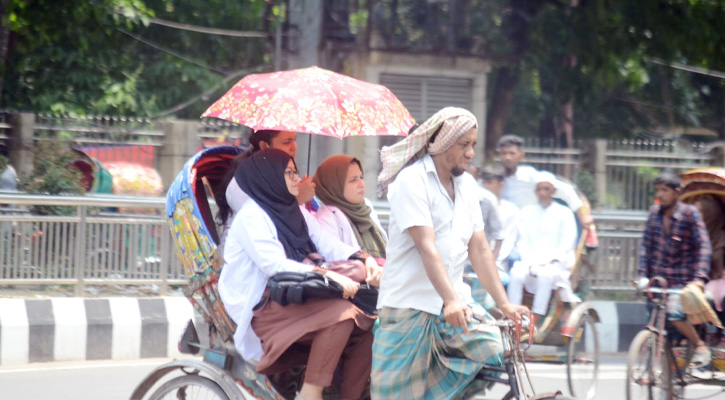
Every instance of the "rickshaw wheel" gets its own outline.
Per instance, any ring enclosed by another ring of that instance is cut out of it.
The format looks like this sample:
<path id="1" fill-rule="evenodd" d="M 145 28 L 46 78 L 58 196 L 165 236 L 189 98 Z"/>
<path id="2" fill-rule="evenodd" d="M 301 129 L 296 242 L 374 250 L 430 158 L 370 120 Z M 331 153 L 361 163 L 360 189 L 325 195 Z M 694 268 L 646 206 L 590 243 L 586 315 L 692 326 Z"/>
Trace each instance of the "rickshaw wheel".
<path id="1" fill-rule="evenodd" d="M 594 398 L 597 384 L 599 367 L 599 352 L 600 350 L 599 341 L 594 319 L 590 315 L 584 314 L 578 322 L 572 336 L 569 340 L 567 348 L 567 376 L 570 394 L 574 397 L 583 400 L 590 400 Z M 588 341 L 593 347 L 590 351 L 586 350 Z"/>
<path id="2" fill-rule="evenodd" d="M 200 400 L 204 399 L 223 400 L 231 400 L 220 386 L 212 380 L 208 378 L 195 375 L 185 375 L 177 377 L 166 382 L 157 389 L 148 400 L 160 400 L 164 399 L 173 400 Z"/>
<path id="3" fill-rule="evenodd" d="M 627 400 L 652 399 L 660 399 L 665 400 L 673 398 L 670 363 L 672 362 L 666 353 L 661 354 L 659 363 L 656 362 L 657 342 L 657 334 L 648 330 L 643 330 L 636 335 L 630 346 L 628 353 L 626 392 Z"/>

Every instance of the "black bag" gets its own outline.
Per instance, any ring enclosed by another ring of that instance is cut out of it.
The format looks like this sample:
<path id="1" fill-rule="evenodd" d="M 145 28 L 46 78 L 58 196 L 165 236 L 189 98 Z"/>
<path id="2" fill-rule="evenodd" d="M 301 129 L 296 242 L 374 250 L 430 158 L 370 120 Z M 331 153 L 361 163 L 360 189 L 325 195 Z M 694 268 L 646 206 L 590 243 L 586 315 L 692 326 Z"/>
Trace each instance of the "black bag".
<path id="1" fill-rule="evenodd" d="M 342 298 L 343 289 L 338 283 L 322 274 L 314 272 L 281 272 L 270 277 L 268 281 L 269 298 L 274 301 L 284 306 L 291 303 L 302 304 L 310 298 Z M 355 296 L 349 300 L 368 315 L 377 315 L 376 309 L 378 289 L 365 284 L 361 284 Z"/>

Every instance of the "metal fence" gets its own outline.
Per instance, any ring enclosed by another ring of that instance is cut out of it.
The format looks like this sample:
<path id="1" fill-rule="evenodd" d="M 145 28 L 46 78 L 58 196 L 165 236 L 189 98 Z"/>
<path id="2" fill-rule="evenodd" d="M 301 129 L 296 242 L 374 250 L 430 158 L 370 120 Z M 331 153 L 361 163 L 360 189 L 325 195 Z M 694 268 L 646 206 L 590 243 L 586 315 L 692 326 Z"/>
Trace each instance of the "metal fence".
<path id="1" fill-rule="evenodd" d="M 691 169 L 711 166 L 712 160 L 705 144 L 673 140 L 631 140 L 611 141 L 607 143 L 606 159 L 607 197 L 604 204 L 611 209 L 646 210 L 653 204 L 654 194 L 653 180 L 661 170 L 669 169 L 677 173 Z"/>
<path id="2" fill-rule="evenodd" d="M 158 284 L 163 295 L 168 285 L 185 285 L 187 281 L 176 255 L 166 221 L 162 214 L 165 204 L 165 198 L 150 198 L 90 195 L 86 196 L 44 196 L 0 193 L 0 287 L 10 285 L 39 285 L 62 284 L 75 285 L 76 295 L 82 295 L 85 285 L 119 285 Z M 599 230 L 600 247 L 589 256 L 597 271 L 586 279 L 594 291 L 616 291 L 631 290 L 630 282 L 636 277 L 639 245 L 646 216 L 645 212 L 602 211 L 593 214 Z M 40 216 L 30 214 L 26 208 L 35 205 L 61 205 L 77 207 L 77 214 L 72 216 Z M 389 217 L 388 202 L 379 201 L 374 203 L 382 224 L 387 228 Z M 141 209 L 155 214 L 124 214 L 106 210 L 110 207 Z M 17 208 L 7 208 L 11 203 Z"/>
<path id="3" fill-rule="evenodd" d="M 175 255 L 168 227 L 162 215 L 165 205 L 165 198 L 151 198 L 89 195 L 85 196 L 45 196 L 14 194 L 0 194 L 0 203 L 3 207 L 0 213 L 0 285 L 55 284 L 75 285 L 75 295 L 83 295 L 84 285 L 101 285 L 156 284 L 160 286 L 161 295 L 165 294 L 168 285 L 187 284 L 181 266 Z M 33 215 L 24 208 L 38 205 L 71 206 L 76 208 L 76 214 L 71 216 L 47 216 Z M 123 214 L 110 208 L 142 209 L 146 214 Z"/>
<path id="4" fill-rule="evenodd" d="M 604 156 L 600 158 L 605 164 L 595 167 L 595 155 L 584 151 L 585 142 L 579 141 L 575 143 L 575 147 L 570 149 L 557 147 L 554 141 L 541 141 L 533 139 L 527 139 L 523 148 L 526 154 L 525 163 L 567 178 L 574 182 L 578 182 L 582 171 L 594 169 L 605 170 L 606 180 L 598 183 L 607 187 L 600 192 L 605 194 L 603 199 L 597 199 L 601 207 L 605 209 L 630 210 L 647 210 L 654 202 L 654 189 L 652 182 L 660 171 L 667 169 L 677 173 L 691 169 L 711 166 L 713 161 L 710 151 L 711 147 L 704 143 L 683 141 L 678 139 L 656 140 L 615 140 L 607 141 Z"/>
<path id="5" fill-rule="evenodd" d="M 164 132 L 156 128 L 154 121 L 144 118 L 99 116 L 85 117 L 69 117 L 39 114 L 35 116 L 34 133 L 34 141 L 70 141 L 80 150 L 103 163 L 116 162 L 127 162 L 152 168 L 156 165 L 157 149 L 164 145 Z"/>
<path id="6" fill-rule="evenodd" d="M 526 155 L 525 162 L 539 169 L 546 170 L 560 176 L 565 177 L 573 181 L 577 181 L 578 172 L 581 161 L 581 142 L 576 142 L 574 148 L 568 148 L 556 147 L 554 140 L 549 140 L 527 139 L 523 149 Z"/>

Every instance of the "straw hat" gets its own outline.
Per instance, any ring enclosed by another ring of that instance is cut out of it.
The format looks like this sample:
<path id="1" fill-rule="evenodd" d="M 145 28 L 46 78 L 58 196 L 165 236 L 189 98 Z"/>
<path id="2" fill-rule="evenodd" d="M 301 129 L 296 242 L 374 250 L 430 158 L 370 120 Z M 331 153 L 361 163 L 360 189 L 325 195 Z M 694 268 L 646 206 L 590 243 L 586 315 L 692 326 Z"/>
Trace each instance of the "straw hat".
<path id="1" fill-rule="evenodd" d="M 693 284 L 688 284 L 680 291 L 680 297 L 683 311 L 687 316 L 689 322 L 695 325 L 710 322 L 722 330 L 723 326 L 706 298 L 701 288 Z"/>

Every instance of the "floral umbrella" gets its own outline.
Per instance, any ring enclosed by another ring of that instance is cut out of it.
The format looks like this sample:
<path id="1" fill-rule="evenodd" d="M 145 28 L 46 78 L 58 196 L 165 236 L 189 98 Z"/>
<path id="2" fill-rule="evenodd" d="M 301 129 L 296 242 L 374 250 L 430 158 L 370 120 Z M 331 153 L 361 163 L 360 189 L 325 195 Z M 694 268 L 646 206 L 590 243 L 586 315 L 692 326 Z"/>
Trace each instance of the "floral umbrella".
<path id="1" fill-rule="evenodd" d="M 351 136 L 374 136 L 379 135 L 406 136 L 410 127 L 416 122 L 396 96 L 387 87 L 362 81 L 314 66 L 307 68 L 262 74 L 249 75 L 242 79 L 205 111 L 202 117 L 214 117 L 242 124 L 256 130 L 276 130 L 325 135 L 340 138 Z"/>

